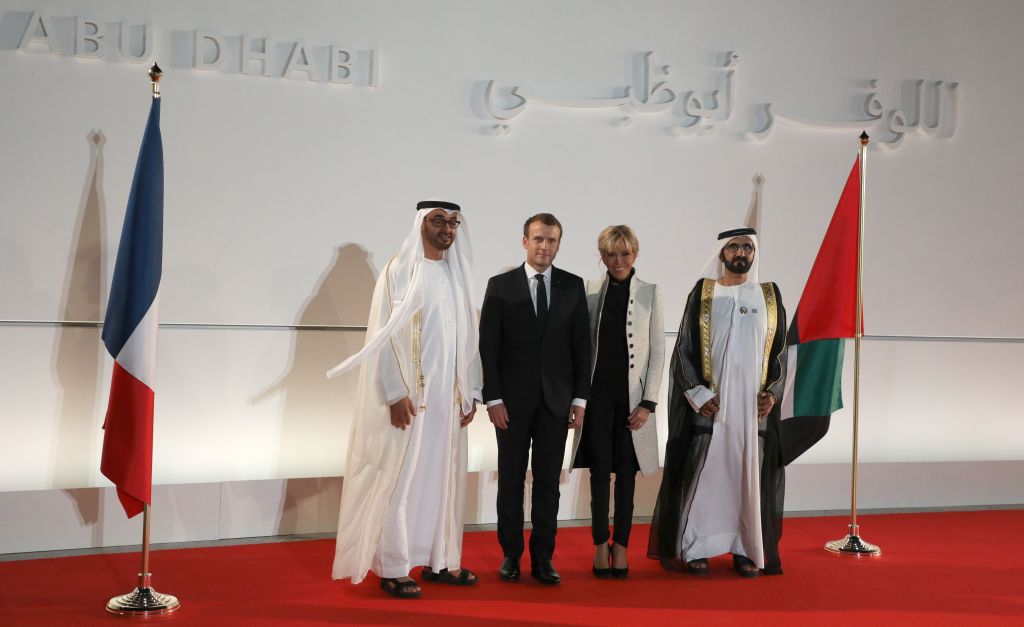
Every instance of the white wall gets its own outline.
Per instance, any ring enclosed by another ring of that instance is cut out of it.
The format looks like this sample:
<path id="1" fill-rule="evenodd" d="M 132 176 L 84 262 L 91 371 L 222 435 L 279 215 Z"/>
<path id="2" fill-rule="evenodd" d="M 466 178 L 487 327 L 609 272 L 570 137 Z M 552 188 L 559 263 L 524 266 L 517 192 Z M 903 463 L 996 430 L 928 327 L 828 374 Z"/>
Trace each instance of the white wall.
<path id="1" fill-rule="evenodd" d="M 566 230 L 558 265 L 585 276 L 599 272 L 593 238 L 607 223 L 631 223 L 642 239 L 639 273 L 667 289 L 666 323 L 671 331 L 715 233 L 744 219 L 755 171 L 765 174 L 762 278 L 778 281 L 791 314 L 857 149 L 856 130 L 816 130 L 779 121 L 764 142 L 745 141 L 740 135 L 759 126 L 756 103 L 772 102 L 777 114 L 831 121 L 860 119 L 867 79 L 876 79 L 885 108 L 908 107 L 908 80 L 959 81 L 959 109 L 953 138 L 909 135 L 896 150 L 871 150 L 866 241 L 866 324 L 870 335 L 1021 336 L 1024 295 L 1016 286 L 1016 242 L 1024 224 L 1017 191 L 1024 131 L 1019 112 L 1024 86 L 1014 80 L 1024 8 L 1020 2 L 613 2 L 52 2 L 0 2 L 0 295 L 0 457 L 0 491 L 68 489 L 110 485 L 98 473 L 102 418 L 110 369 L 96 329 L 8 322 L 100 320 L 148 102 L 145 65 L 118 62 L 114 51 L 97 60 L 68 56 L 76 14 L 103 22 L 116 49 L 115 22 L 151 23 L 163 69 L 166 212 L 162 320 L 201 325 L 161 333 L 154 482 L 168 484 L 337 476 L 342 472 L 352 379 L 327 383 L 321 373 L 360 346 L 361 332 L 230 326 L 363 324 L 374 277 L 404 236 L 417 199 L 439 196 L 463 203 L 477 255 L 476 287 L 481 293 L 487 276 L 522 259 L 518 233 L 525 216 L 543 209 L 560 215 Z M 1024 425 L 1014 396 L 1024 344 L 1011 342 L 866 341 L 862 455 L 870 463 L 1024 460 Z M 654 51 L 679 91 L 714 89 L 724 52 L 738 51 L 734 115 L 703 136 L 680 138 L 667 131 L 682 121 L 675 110 L 650 114 L 544 106 L 532 101 L 505 136 L 494 136 L 482 100 L 484 81 L 547 97 L 603 98 L 623 95 L 639 52 Z M 219 32 L 237 49 L 237 35 L 270 35 L 282 43 L 304 38 L 317 51 L 332 43 L 379 54 L 380 85 L 336 85 L 241 75 L 230 60 L 221 71 L 193 70 L 190 55 L 192 30 Z M 32 10 L 49 14 L 62 54 L 14 50 Z M 802 462 L 845 465 L 849 455 L 848 411 L 842 411 L 828 436 Z M 472 424 L 473 469 L 493 469 L 494 437 L 483 418 Z"/>

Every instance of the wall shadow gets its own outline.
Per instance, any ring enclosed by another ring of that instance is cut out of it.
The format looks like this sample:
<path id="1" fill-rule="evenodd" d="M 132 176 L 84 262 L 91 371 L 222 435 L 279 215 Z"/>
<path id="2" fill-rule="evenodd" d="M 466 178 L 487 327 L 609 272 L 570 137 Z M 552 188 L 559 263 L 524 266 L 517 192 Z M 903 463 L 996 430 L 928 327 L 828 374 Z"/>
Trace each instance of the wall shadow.
<path id="1" fill-rule="evenodd" d="M 590 472 L 589 468 L 579 468 L 572 471 L 574 472 L 565 471 L 567 487 L 573 491 L 573 496 L 570 502 L 572 508 L 571 519 L 591 519 L 591 495 Z M 614 489 L 612 489 L 612 495 L 609 502 L 613 505 L 614 499 Z M 575 485 L 568 482 L 570 478 L 575 480 Z"/>
<path id="2" fill-rule="evenodd" d="M 93 326 L 83 327 L 61 326 L 56 334 L 52 363 L 54 378 L 59 392 L 57 430 L 51 453 L 51 485 L 64 490 L 82 524 L 93 526 L 94 540 L 99 541 L 100 492 L 96 490 L 77 490 L 99 463 L 97 452 L 98 435 L 102 423 L 100 401 L 104 355 L 100 328 Z M 100 321 L 105 278 L 103 249 L 105 202 L 102 184 L 103 176 L 103 149 L 106 139 L 102 131 L 92 130 L 85 136 L 91 152 L 66 272 L 59 318 L 65 321 Z"/>
<path id="3" fill-rule="evenodd" d="M 752 187 L 750 204 L 742 225 L 756 229 L 759 242 L 763 244 L 762 213 L 762 200 L 763 188 L 765 177 L 759 173 L 752 176 Z"/>
<path id="4" fill-rule="evenodd" d="M 336 530 L 338 517 L 343 477 L 324 477 L 322 478 L 311 478 L 289 479 L 284 482 L 281 510 L 276 535 L 288 535 L 320 533 Z"/>
<path id="5" fill-rule="evenodd" d="M 26 241 L 14 239 L 0 232 L 0 286 L 0 293 L 5 297 L 0 303 L 0 320 L 26 320 L 50 317 L 48 312 L 43 316 L 38 308 L 40 303 L 48 303 L 51 295 L 45 291 L 36 288 L 33 278 L 31 260 L 26 250 Z"/>
<path id="6" fill-rule="evenodd" d="M 280 423 L 276 466 L 279 473 L 296 477 L 294 469 L 302 469 L 306 458 L 334 457 L 338 460 L 335 476 L 342 474 L 346 453 L 346 443 L 351 423 L 350 410 L 355 394 L 359 373 L 353 372 L 332 380 L 326 379 L 326 372 L 362 347 L 365 335 L 364 331 L 330 330 L 299 330 L 294 332 L 290 359 L 285 371 L 277 380 L 251 400 L 255 404 L 276 396 L 281 398 Z M 297 325 L 363 325 L 367 319 L 376 276 L 368 251 L 357 244 L 347 243 L 335 249 L 333 257 L 297 316 Z M 289 478 L 285 487 L 279 533 L 288 534 L 306 526 L 299 520 L 308 520 L 309 512 L 300 515 L 306 501 L 316 503 L 322 486 Z M 337 440 L 324 435 L 328 432 L 344 434 Z"/>
<path id="7" fill-rule="evenodd" d="M 18 11 L 10 11 L 0 15 L 0 50 L 16 50 L 25 31 L 32 13 L 31 11 L 20 12 Z"/>

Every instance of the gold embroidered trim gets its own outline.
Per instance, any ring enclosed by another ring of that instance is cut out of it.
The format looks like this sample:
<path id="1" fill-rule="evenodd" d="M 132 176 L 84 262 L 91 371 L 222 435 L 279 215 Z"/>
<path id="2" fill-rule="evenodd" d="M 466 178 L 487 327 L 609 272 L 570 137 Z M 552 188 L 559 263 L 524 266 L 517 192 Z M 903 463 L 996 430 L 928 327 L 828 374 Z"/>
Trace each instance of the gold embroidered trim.
<path id="1" fill-rule="evenodd" d="M 388 299 L 389 315 L 393 312 L 393 302 L 391 282 L 390 268 L 397 258 L 397 256 L 391 258 L 384 268 L 385 290 Z M 389 342 L 396 361 L 399 365 L 399 374 L 404 378 L 405 374 L 399 354 L 394 344 L 395 339 L 392 337 Z M 419 350 L 417 341 L 414 339 L 414 361 L 418 364 L 420 351 Z M 421 327 L 421 312 L 418 312 L 414 320 L 414 329 Z M 410 385 L 403 380 L 410 395 L 412 395 L 412 389 Z M 417 336 L 414 330 L 414 338 Z M 417 364 L 417 372 L 420 368 Z M 421 382 L 421 391 L 422 389 L 422 380 Z"/>
<path id="2" fill-rule="evenodd" d="M 770 361 L 771 351 L 777 327 L 778 308 L 774 289 L 771 283 L 762 283 L 761 286 L 767 310 L 767 330 L 765 342 L 764 355 L 762 370 L 761 385 L 763 391 L 767 381 L 768 369 Z"/>
<path id="3" fill-rule="evenodd" d="M 781 349 L 776 360 L 779 362 L 779 368 L 780 376 L 775 380 L 765 385 L 763 390 L 767 391 L 769 387 L 775 386 L 778 382 L 782 380 L 782 374 L 784 373 L 783 360 L 787 358 L 788 351 L 787 353 L 788 346 L 786 337 L 784 335 Z"/>
<path id="4" fill-rule="evenodd" d="M 717 388 L 713 380 L 712 357 L 712 350 L 711 346 L 712 340 L 711 328 L 712 316 L 712 303 L 715 284 L 715 280 L 704 278 L 702 286 L 700 312 L 700 337 L 703 377 L 710 385 L 713 392 L 717 393 Z"/>
<path id="5" fill-rule="evenodd" d="M 414 377 L 418 384 L 419 406 L 419 410 L 425 410 L 425 382 L 422 370 L 422 309 L 414 315 L 412 323 L 412 356 L 415 369 Z"/>

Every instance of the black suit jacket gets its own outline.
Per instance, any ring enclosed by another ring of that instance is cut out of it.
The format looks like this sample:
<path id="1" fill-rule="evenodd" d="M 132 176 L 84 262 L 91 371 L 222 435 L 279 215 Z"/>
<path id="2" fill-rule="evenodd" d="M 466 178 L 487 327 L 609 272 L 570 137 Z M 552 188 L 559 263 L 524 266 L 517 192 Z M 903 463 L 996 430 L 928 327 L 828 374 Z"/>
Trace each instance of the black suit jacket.
<path id="1" fill-rule="evenodd" d="M 483 401 L 502 399 L 511 408 L 529 410 L 542 401 L 552 415 L 567 415 L 573 398 L 588 399 L 590 392 L 590 354 L 589 321 L 584 283 L 580 277 L 552 267 L 549 314 L 544 326 L 538 321 L 531 298 L 524 265 L 493 277 L 488 282 L 480 319 L 480 352 L 484 376 Z"/>

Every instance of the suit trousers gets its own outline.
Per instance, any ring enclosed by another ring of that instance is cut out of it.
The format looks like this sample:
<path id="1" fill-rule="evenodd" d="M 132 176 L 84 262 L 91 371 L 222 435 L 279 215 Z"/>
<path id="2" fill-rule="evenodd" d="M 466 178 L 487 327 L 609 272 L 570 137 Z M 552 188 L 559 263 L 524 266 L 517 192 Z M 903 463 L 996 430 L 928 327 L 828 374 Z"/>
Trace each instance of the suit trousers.
<path id="1" fill-rule="evenodd" d="M 532 460 L 531 467 L 533 472 L 531 521 L 532 527 L 529 544 L 531 558 L 553 558 L 559 501 L 559 483 L 568 429 L 568 407 L 565 415 L 557 416 L 550 413 L 542 401 L 531 407 L 518 407 L 514 404 L 506 406 L 509 417 L 509 429 L 496 429 L 498 452 L 498 492 L 497 497 L 498 539 L 506 557 L 519 558 L 524 550 L 524 491 L 526 471 L 532 443 Z"/>
<path id="2" fill-rule="evenodd" d="M 581 448 L 585 447 L 589 461 L 591 494 L 592 532 L 594 545 L 607 544 L 609 537 L 610 473 L 615 472 L 615 505 L 613 542 L 624 547 L 628 546 L 634 507 L 635 477 L 639 466 L 627 420 L 630 413 L 628 404 L 592 398 L 588 403 Z"/>

